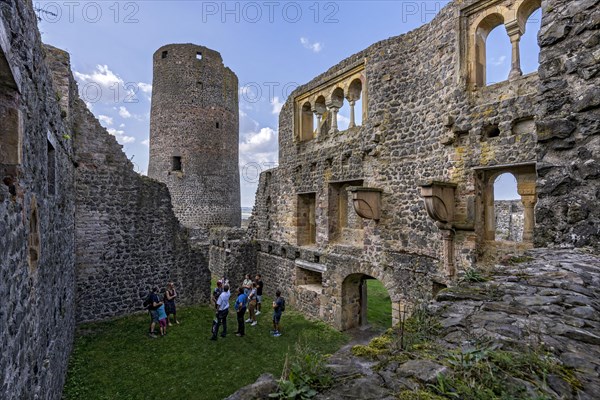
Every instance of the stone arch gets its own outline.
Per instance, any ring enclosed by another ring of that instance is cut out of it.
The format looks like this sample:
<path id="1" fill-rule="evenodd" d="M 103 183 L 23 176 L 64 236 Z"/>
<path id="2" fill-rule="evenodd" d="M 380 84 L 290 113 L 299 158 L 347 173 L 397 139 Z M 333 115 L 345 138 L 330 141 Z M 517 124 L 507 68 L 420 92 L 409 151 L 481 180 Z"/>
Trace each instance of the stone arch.
<path id="1" fill-rule="evenodd" d="M 474 28 L 472 32 L 474 42 L 472 55 L 474 80 L 476 85 L 480 87 L 485 86 L 486 82 L 486 46 L 487 38 L 491 31 L 497 27 L 504 24 L 505 20 L 504 15 L 498 12 L 494 12 L 482 16 L 479 20 L 474 23 Z"/>
<path id="2" fill-rule="evenodd" d="M 314 106 L 313 111 L 316 117 L 316 135 L 318 136 L 323 133 L 326 133 L 329 129 L 328 115 L 325 96 L 319 95 L 314 102 Z"/>
<path id="3" fill-rule="evenodd" d="M 526 25 L 529 18 L 537 9 L 541 8 L 541 0 L 519 0 L 515 5 L 517 22 L 519 26 L 521 35 L 526 32 Z"/>
<path id="4" fill-rule="evenodd" d="M 367 265 L 355 265 L 345 269 L 345 275 L 338 279 L 331 297 L 337 298 L 335 322 L 336 327 L 341 330 L 345 330 L 360 326 L 361 320 L 364 316 L 366 312 L 365 306 L 366 302 L 366 298 L 360 299 L 361 292 L 360 291 L 364 289 L 361 285 L 366 278 L 376 279 L 382 283 L 389 294 L 392 304 L 392 323 L 395 324 L 399 321 L 399 307 L 402 297 L 399 291 L 399 285 L 392 277 L 384 273 L 381 266 Z M 357 297 L 359 299 L 357 304 L 356 302 Z"/>

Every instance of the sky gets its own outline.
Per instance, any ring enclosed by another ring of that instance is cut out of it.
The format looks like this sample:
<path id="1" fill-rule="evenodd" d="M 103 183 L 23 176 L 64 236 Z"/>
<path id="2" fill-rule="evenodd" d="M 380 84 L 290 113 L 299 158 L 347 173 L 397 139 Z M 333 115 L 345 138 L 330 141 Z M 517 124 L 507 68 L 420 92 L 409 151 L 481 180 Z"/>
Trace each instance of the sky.
<path id="1" fill-rule="evenodd" d="M 172 43 L 194 43 L 219 51 L 224 61 L 238 76 L 240 88 L 240 170 L 242 207 L 253 207 L 259 172 L 277 166 L 278 114 L 289 93 L 347 57 L 381 40 L 407 32 L 431 20 L 447 1 L 244 1 L 156 0 L 126 1 L 39 1 L 33 0 L 40 19 L 39 27 L 44 42 L 68 51 L 71 55 L 71 65 L 79 85 L 79 93 L 102 124 L 119 142 L 139 173 L 146 174 L 148 164 L 150 103 L 152 87 L 152 55 L 161 46 Z M 510 66 L 510 43 L 503 27 L 497 27 L 488 38 L 488 83 L 506 80 Z M 537 70 L 537 49 L 536 36 L 540 23 L 539 10 L 529 20 L 526 34 L 521 43 L 523 73 Z M 496 197 L 500 199 L 516 198 L 516 183 L 502 177 Z M 340 128 L 349 119 L 344 108 L 340 113 Z"/>

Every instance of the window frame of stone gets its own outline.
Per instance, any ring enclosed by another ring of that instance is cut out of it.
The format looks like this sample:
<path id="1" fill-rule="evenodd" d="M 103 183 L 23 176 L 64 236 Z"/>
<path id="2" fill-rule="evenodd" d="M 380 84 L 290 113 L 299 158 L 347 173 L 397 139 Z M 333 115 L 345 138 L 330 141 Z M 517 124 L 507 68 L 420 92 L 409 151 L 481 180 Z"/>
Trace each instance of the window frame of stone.
<path id="1" fill-rule="evenodd" d="M 22 163 L 23 151 L 23 119 L 20 107 L 20 75 L 18 70 L 15 70 L 8 60 L 10 59 L 10 50 L 4 25 L 0 23 L 0 171 L 3 182 L 9 186 L 14 185 L 18 177 L 17 168 Z"/>
<path id="2" fill-rule="evenodd" d="M 460 49 L 459 66 L 468 90 L 474 90 L 491 85 L 486 84 L 486 44 L 487 37 L 491 31 L 500 25 L 504 25 L 512 46 L 511 59 L 511 69 L 508 78 L 498 83 L 510 81 L 523 76 L 520 65 L 520 54 L 519 41 L 525 32 L 528 19 L 537 9 L 541 9 L 541 0 L 481 0 L 463 7 L 460 11 Z"/>
<path id="3" fill-rule="evenodd" d="M 367 120 L 368 101 L 365 61 L 338 73 L 317 86 L 298 95 L 294 99 L 294 141 L 298 143 L 307 142 L 316 138 L 323 139 L 330 135 L 338 132 L 337 121 L 337 113 L 346 100 L 350 105 L 350 123 L 348 129 L 358 126 L 355 122 L 354 106 L 356 101 L 362 100 L 362 108 L 361 125 Z"/>

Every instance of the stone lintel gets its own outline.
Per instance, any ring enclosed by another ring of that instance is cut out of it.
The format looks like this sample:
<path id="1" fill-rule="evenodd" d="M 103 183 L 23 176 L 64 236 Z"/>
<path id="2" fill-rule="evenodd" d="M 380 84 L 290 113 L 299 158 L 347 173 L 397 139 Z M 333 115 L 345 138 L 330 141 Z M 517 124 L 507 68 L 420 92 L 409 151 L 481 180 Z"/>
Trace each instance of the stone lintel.
<path id="1" fill-rule="evenodd" d="M 305 269 L 313 271 L 322 273 L 327 271 L 327 266 L 324 264 L 311 262 L 303 260 L 297 259 L 295 261 L 295 265 Z"/>

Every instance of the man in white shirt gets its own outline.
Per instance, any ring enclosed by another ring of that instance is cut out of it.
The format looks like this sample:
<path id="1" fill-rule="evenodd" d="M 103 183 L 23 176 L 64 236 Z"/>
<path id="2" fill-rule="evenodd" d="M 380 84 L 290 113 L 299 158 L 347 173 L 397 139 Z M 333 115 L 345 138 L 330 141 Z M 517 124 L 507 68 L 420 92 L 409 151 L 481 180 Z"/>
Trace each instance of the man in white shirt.
<path id="1" fill-rule="evenodd" d="M 217 309 L 217 321 L 216 325 L 213 329 L 211 340 L 217 340 L 217 336 L 219 329 L 220 325 L 224 326 L 221 335 L 222 339 L 226 337 L 227 329 L 227 318 L 229 310 L 229 300 L 230 298 L 229 285 L 225 284 L 223 288 L 223 292 L 219 296 L 216 303 Z"/>

